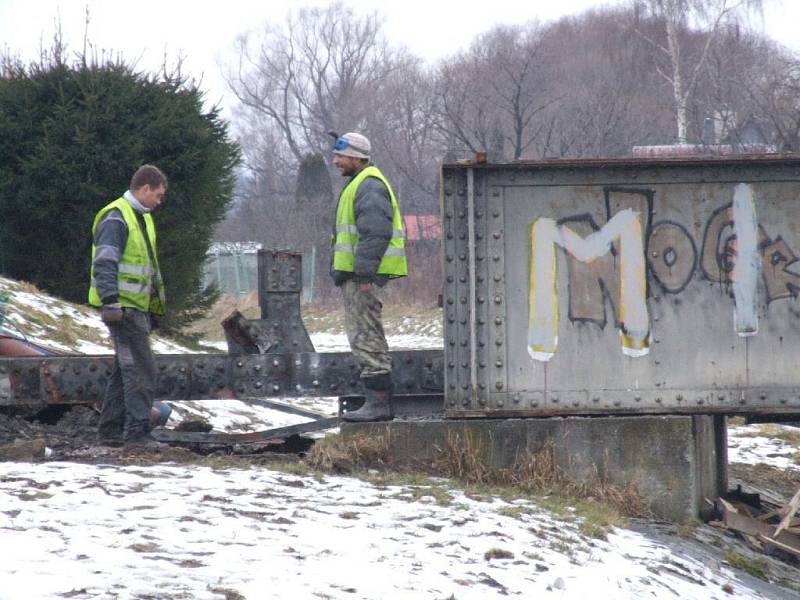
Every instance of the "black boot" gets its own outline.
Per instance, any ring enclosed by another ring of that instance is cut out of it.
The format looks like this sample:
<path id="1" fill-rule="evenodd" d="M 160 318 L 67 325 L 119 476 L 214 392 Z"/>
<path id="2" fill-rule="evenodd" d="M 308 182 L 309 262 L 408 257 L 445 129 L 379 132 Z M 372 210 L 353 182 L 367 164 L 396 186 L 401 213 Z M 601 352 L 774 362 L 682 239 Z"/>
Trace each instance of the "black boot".
<path id="1" fill-rule="evenodd" d="M 392 404 L 393 386 L 390 374 L 382 374 L 377 376 L 362 378 L 365 391 L 365 402 L 358 410 L 344 413 L 341 418 L 346 421 L 357 422 L 390 421 L 395 417 Z"/>

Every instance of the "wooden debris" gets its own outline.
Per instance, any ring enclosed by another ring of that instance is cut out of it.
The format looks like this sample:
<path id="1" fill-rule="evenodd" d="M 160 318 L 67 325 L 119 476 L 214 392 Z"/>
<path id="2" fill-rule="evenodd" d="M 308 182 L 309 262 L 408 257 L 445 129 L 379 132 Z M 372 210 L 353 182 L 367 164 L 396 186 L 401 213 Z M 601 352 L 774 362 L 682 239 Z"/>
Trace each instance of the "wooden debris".
<path id="1" fill-rule="evenodd" d="M 788 505 L 778 510 L 772 510 L 757 518 L 749 515 L 749 511 L 742 510 L 733 503 L 721 498 L 716 501 L 717 509 L 722 517 L 721 522 L 713 523 L 739 533 L 753 549 L 776 548 L 800 558 L 800 535 L 790 525 L 800 503 L 800 490 Z M 770 518 L 774 518 L 785 515 L 777 528 L 775 524 L 767 522 Z"/>
<path id="2" fill-rule="evenodd" d="M 781 532 L 789 526 L 800 505 L 800 489 L 798 489 L 789 504 L 785 507 L 786 511 L 785 515 L 778 526 L 773 537 L 777 537 Z"/>
<path id="3" fill-rule="evenodd" d="M 780 542 L 774 539 L 768 538 L 764 536 L 759 536 L 759 539 L 764 542 L 796 556 L 800 557 L 800 548 L 790 546 Z"/>

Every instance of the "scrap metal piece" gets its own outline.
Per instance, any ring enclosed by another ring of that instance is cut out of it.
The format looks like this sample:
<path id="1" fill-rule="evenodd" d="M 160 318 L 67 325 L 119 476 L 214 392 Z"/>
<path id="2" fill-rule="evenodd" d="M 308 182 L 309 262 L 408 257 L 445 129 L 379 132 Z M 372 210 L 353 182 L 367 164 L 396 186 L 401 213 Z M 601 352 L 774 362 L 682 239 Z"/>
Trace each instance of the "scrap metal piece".
<path id="1" fill-rule="evenodd" d="M 261 318 L 250 320 L 243 316 L 239 311 L 235 311 L 222 322 L 230 355 L 302 352 L 314 352 L 314 347 L 302 320 L 300 306 L 300 296 L 302 289 L 302 256 L 298 253 L 287 251 L 259 250 L 257 255 L 258 267 L 258 289 Z"/>
<path id="2" fill-rule="evenodd" d="M 228 346 L 228 351 L 230 355 L 267 353 L 274 346 L 274 342 L 269 340 L 255 321 L 250 321 L 237 310 L 232 312 L 229 316 L 222 321 L 222 326 L 225 333 Z"/>
<path id="3" fill-rule="evenodd" d="M 57 352 L 46 347 L 15 336 L 10 335 L 0 332 L 0 357 L 40 356 L 46 356 L 58 354 Z"/>
<path id="4" fill-rule="evenodd" d="M 281 353 L 314 352 L 315 348 L 302 321 L 300 299 L 302 288 L 302 255 L 296 252 L 262 250 L 258 251 L 258 284 L 261 319 L 258 323 L 261 330 L 265 332 L 271 343 L 270 353 Z"/>
<path id="5" fill-rule="evenodd" d="M 307 417 L 316 420 L 328 418 L 326 415 L 318 413 L 314 411 L 288 404 L 278 401 L 261 398 L 244 398 L 240 401 L 247 403 L 290 414 Z"/>
<path id="6" fill-rule="evenodd" d="M 444 414 L 444 394 L 424 394 L 394 395 L 392 400 L 395 418 L 441 418 Z M 339 415 L 357 410 L 364 404 L 364 396 L 344 396 L 339 398 Z"/>
<path id="7" fill-rule="evenodd" d="M 319 431 L 339 426 L 339 417 L 330 417 L 310 421 L 305 423 L 275 428 L 263 431 L 242 433 L 202 432 L 183 432 L 171 430 L 155 430 L 151 433 L 158 441 L 165 442 L 212 444 L 231 444 L 261 442 L 285 438 L 295 434 Z"/>

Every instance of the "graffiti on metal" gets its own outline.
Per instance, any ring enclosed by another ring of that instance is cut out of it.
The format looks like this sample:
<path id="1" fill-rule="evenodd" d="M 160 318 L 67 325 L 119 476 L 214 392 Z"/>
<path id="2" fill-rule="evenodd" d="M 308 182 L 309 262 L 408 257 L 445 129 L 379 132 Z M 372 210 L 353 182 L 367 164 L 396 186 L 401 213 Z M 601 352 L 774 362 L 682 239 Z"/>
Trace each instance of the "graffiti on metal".
<path id="1" fill-rule="evenodd" d="M 533 360 L 548 361 L 555 354 L 558 337 L 558 301 L 556 289 L 557 274 L 555 250 L 556 246 L 563 248 L 574 260 L 589 263 L 609 253 L 613 242 L 618 239 L 619 246 L 620 266 L 618 270 L 619 304 L 618 324 L 624 353 L 630 356 L 642 356 L 647 354 L 649 349 L 649 322 L 646 299 L 645 261 L 640 219 L 630 208 L 616 214 L 598 231 L 584 238 L 565 225 L 559 225 L 552 218 L 539 218 L 532 224 L 530 231 L 531 243 L 528 350 Z"/>
<path id="2" fill-rule="evenodd" d="M 789 269 L 798 259 L 791 247 L 779 236 L 773 239 L 759 222 L 756 207 L 759 197 L 751 184 L 741 183 L 733 187 L 731 200 L 713 211 L 706 225 L 699 256 L 695 241 L 685 226 L 672 221 L 653 222 L 655 189 L 604 187 L 608 221 L 600 227 L 589 214 L 572 215 L 557 221 L 549 217 L 539 217 L 530 226 L 528 351 L 532 359 L 547 362 L 555 355 L 558 342 L 559 305 L 556 248 L 561 248 L 568 256 L 569 286 L 569 317 L 571 322 L 594 322 L 604 328 L 607 322 L 606 300 L 610 300 L 624 355 L 635 357 L 647 356 L 650 345 L 650 321 L 647 305 L 647 271 L 664 293 L 679 294 L 689 284 L 699 265 L 705 279 L 728 286 L 733 300 L 732 328 L 741 337 L 756 335 L 758 331 L 758 280 L 763 280 L 768 303 L 781 298 L 796 297 L 800 288 L 800 275 Z M 625 208 L 611 215 L 612 196 L 620 194 L 638 198 L 640 209 Z"/>

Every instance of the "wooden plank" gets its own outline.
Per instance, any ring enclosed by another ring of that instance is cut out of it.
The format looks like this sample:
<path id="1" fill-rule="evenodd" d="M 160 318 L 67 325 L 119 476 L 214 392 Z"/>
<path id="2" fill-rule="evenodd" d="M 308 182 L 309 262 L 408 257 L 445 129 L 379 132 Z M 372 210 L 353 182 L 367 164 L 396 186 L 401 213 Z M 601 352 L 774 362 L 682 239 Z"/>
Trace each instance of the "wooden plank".
<path id="1" fill-rule="evenodd" d="M 756 518 L 760 521 L 767 521 L 773 517 L 780 515 L 780 509 L 774 509 L 757 516 Z"/>
<path id="2" fill-rule="evenodd" d="M 800 489 L 798 489 L 794 496 L 787 506 L 787 510 L 786 514 L 778 526 L 773 537 L 777 537 L 781 532 L 789 526 L 795 514 L 800 506 Z"/>
<path id="3" fill-rule="evenodd" d="M 778 548 L 786 552 L 794 555 L 800 557 L 800 548 L 796 548 L 785 544 L 771 538 L 761 535 L 759 535 L 759 540 L 767 544 Z"/>
<path id="4" fill-rule="evenodd" d="M 729 504 L 720 498 L 720 506 L 722 507 L 723 521 L 725 526 L 746 536 L 751 536 L 759 539 L 763 536 L 767 542 L 772 543 L 777 542 L 781 544 L 795 549 L 800 553 L 800 536 L 783 530 L 779 535 L 773 536 L 774 526 L 763 522 L 751 517 L 739 513 Z"/>

